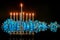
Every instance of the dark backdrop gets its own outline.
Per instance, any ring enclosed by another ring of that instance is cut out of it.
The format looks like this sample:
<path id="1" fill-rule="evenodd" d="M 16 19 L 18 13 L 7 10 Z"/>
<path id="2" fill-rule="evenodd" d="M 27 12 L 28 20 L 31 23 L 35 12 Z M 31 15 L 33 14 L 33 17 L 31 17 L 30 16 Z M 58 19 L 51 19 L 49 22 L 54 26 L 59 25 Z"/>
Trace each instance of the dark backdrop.
<path id="1" fill-rule="evenodd" d="M 57 21 L 60 24 L 60 15 L 59 15 L 60 12 L 59 12 L 59 2 L 57 3 L 57 1 L 54 0 L 54 1 L 48 1 L 48 0 L 0 0 L 0 38 L 1 38 L 1 40 L 2 40 L 2 38 L 7 37 L 5 39 L 8 39 L 8 37 L 10 37 L 10 35 L 6 33 L 5 33 L 1 30 L 1 26 L 2 24 L 6 19 L 9 18 L 9 12 L 11 12 L 11 11 L 13 12 L 16 11 L 19 12 L 20 11 L 20 7 L 19 4 L 21 2 L 25 5 L 23 6 L 23 11 L 26 11 L 26 12 L 35 12 L 36 15 L 35 15 L 35 19 L 40 20 L 40 21 L 45 21 L 45 22 L 50 23 L 51 22 Z M 59 28 L 58 31 L 56 33 L 54 33 L 49 30 L 48 31 L 42 32 L 39 33 L 34 36 L 36 39 L 48 39 L 49 40 L 49 39 L 53 40 L 52 39 L 59 39 L 59 37 L 58 36 L 60 36 L 60 31 L 59 31 Z M 48 38 L 50 38 L 48 39 Z M 58 38 L 57 37 L 58 37 Z"/>

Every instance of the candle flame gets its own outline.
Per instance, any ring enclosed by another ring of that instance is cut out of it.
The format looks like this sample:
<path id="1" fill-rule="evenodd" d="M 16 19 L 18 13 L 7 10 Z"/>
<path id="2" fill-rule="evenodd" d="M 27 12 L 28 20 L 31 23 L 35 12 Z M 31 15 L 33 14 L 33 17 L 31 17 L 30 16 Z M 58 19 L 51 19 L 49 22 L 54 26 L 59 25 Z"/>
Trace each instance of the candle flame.
<path id="1" fill-rule="evenodd" d="M 31 13 L 29 13 L 29 16 L 31 16 Z"/>
<path id="2" fill-rule="evenodd" d="M 10 15 L 12 15 L 12 12 L 10 12 Z"/>
<path id="3" fill-rule="evenodd" d="M 16 12 L 16 16 L 18 16 L 18 12 Z"/>
<path id="4" fill-rule="evenodd" d="M 13 14 L 15 17 L 15 12 Z"/>
<path id="5" fill-rule="evenodd" d="M 24 11 L 23 14 L 24 16 Z"/>
<path id="6" fill-rule="evenodd" d="M 26 13 L 26 16 L 28 16 L 28 13 Z"/>
<path id="7" fill-rule="evenodd" d="M 34 16 L 34 13 L 32 13 L 32 16 Z"/>
<path id="8" fill-rule="evenodd" d="M 23 4 L 21 2 L 20 6 L 23 7 Z"/>

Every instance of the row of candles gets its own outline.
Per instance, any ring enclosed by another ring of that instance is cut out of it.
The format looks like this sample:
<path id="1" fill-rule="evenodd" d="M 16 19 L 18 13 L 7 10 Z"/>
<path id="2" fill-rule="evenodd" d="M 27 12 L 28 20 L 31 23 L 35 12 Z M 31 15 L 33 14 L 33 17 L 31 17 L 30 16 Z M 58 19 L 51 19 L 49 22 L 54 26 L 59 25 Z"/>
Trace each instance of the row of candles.
<path id="1" fill-rule="evenodd" d="M 26 22 L 29 18 L 30 19 L 34 21 L 34 13 L 26 13 L 22 12 L 22 18 L 23 22 L 26 15 Z M 21 18 L 21 13 L 15 12 L 10 12 L 10 18 L 16 20 L 17 20 Z"/>
<path id="2" fill-rule="evenodd" d="M 22 12 L 23 13 L 19 12 L 20 13 L 16 12 L 10 12 L 10 19 L 18 20 L 22 19 L 23 22 L 25 18 L 26 20 L 26 21 L 30 20 L 34 21 L 34 15 L 36 14 L 32 13 L 28 13 Z M 23 32 L 24 33 L 20 32 L 21 33 L 15 32 L 17 33 L 13 32 L 12 34 L 19 34 L 24 35 L 25 33 Z M 27 34 L 31 34 L 31 33 L 26 32 L 26 33 Z M 32 35 L 34 35 L 34 32 L 33 33 L 32 31 Z M 21 17 L 21 15 L 22 15 L 22 16 Z M 26 16 L 27 17 L 25 17 L 25 16 Z"/>

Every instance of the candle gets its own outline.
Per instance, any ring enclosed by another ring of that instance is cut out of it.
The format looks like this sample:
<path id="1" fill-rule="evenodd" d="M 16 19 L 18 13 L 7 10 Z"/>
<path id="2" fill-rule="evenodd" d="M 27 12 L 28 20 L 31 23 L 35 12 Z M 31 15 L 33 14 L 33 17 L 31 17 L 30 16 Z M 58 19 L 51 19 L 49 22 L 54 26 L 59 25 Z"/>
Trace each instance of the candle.
<path id="1" fill-rule="evenodd" d="M 24 11 L 23 13 L 23 22 L 24 20 Z"/>
<path id="2" fill-rule="evenodd" d="M 18 13 L 16 11 L 16 20 L 18 20 Z"/>
<path id="3" fill-rule="evenodd" d="M 19 21 L 21 18 L 21 12 L 19 12 Z"/>
<path id="4" fill-rule="evenodd" d="M 28 13 L 26 13 L 26 22 L 28 18 Z"/>
<path id="5" fill-rule="evenodd" d="M 12 19 L 12 12 L 10 12 L 10 19 Z"/>
<path id="6" fill-rule="evenodd" d="M 29 13 L 29 20 L 31 20 L 31 13 Z"/>
<path id="7" fill-rule="evenodd" d="M 32 13 L 32 19 L 34 22 L 34 13 Z"/>
<path id="8" fill-rule="evenodd" d="M 21 8 L 21 12 L 20 17 L 20 21 L 22 21 L 22 11 L 23 13 L 22 9 L 23 5 L 22 3 L 20 4 Z"/>
<path id="9" fill-rule="evenodd" d="M 21 13 L 20 11 L 20 18 L 19 18 L 21 22 L 22 17 L 21 14 Z"/>
<path id="10" fill-rule="evenodd" d="M 15 21 L 15 11 L 13 14 L 13 18 Z"/>

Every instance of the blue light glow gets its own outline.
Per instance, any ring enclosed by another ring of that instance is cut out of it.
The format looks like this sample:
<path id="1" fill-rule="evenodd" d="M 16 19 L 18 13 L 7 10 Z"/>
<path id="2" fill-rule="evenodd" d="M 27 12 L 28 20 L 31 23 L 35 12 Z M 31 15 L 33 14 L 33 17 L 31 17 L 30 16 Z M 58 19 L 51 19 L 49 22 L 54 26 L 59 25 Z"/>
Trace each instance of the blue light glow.
<path id="1" fill-rule="evenodd" d="M 8 33 L 17 31 L 21 31 L 20 27 L 22 26 L 24 32 L 25 31 L 33 32 L 37 33 L 41 31 L 45 31 L 45 30 L 49 29 L 53 32 L 56 32 L 58 27 L 57 24 L 57 22 L 53 22 L 55 23 L 51 22 L 48 26 L 47 23 L 36 20 L 34 21 L 30 20 L 26 22 L 27 21 L 21 21 L 23 22 L 19 21 L 15 21 L 11 19 L 7 19 L 6 22 L 5 20 L 3 24 L 2 27 L 3 25 L 2 29 L 6 32 Z"/>

